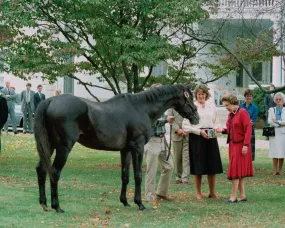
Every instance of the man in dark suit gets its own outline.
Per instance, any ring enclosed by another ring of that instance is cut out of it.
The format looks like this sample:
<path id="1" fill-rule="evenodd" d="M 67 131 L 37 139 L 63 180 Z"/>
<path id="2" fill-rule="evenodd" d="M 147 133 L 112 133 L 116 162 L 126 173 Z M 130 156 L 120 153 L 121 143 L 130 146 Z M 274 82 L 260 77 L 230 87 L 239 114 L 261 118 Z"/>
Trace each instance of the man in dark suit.
<path id="1" fill-rule="evenodd" d="M 33 114 L 35 111 L 34 100 L 34 96 L 35 92 L 31 90 L 31 83 L 27 83 L 26 86 L 26 90 L 22 91 L 21 96 L 21 100 L 22 104 L 21 105 L 21 109 L 23 113 L 23 132 L 24 134 L 28 132 L 31 134 L 33 134 L 33 127 L 34 123 Z M 27 127 L 28 125 L 28 129 Z"/>
<path id="2" fill-rule="evenodd" d="M 42 89 L 43 89 L 42 85 L 38 85 L 37 88 L 38 92 L 36 94 L 35 92 L 34 98 L 34 102 L 35 110 L 36 110 L 40 102 L 46 99 L 45 94 L 42 93 Z"/>
<path id="3" fill-rule="evenodd" d="M 266 121 L 265 119 L 266 125 L 266 126 L 270 125 L 268 123 L 268 112 L 269 108 L 277 106 L 276 105 L 274 101 L 274 93 L 269 93 L 271 94 L 266 94 L 264 100 L 265 111 L 265 115 Z M 270 84 L 269 90 L 275 90 L 275 86 L 272 84 Z M 269 140 L 269 137 L 267 137 L 266 140 Z"/>
<path id="4" fill-rule="evenodd" d="M 8 113 L 10 116 L 11 121 L 13 129 L 14 134 L 17 134 L 17 129 L 15 113 L 15 104 L 17 96 L 16 95 L 15 91 L 10 86 L 10 81 L 6 81 L 5 83 L 6 87 L 5 87 L 1 90 L 2 94 L 2 96 L 6 99 L 8 107 Z M 8 123 L 6 122 L 4 126 L 4 130 L 7 135 L 8 133 Z"/>

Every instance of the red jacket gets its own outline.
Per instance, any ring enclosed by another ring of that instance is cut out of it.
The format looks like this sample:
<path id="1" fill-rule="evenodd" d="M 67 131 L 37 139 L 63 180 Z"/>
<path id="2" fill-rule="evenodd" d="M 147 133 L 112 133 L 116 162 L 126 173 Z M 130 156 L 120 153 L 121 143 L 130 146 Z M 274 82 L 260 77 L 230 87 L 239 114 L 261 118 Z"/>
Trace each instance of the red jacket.
<path id="1" fill-rule="evenodd" d="M 226 124 L 227 128 L 225 129 L 224 129 L 223 133 L 228 134 L 227 144 L 229 141 L 233 141 L 233 143 L 242 143 L 245 145 L 249 146 L 251 142 L 252 128 L 250 117 L 248 113 L 245 109 L 241 108 L 240 107 L 235 115 L 231 113 L 229 113 L 227 122 Z"/>

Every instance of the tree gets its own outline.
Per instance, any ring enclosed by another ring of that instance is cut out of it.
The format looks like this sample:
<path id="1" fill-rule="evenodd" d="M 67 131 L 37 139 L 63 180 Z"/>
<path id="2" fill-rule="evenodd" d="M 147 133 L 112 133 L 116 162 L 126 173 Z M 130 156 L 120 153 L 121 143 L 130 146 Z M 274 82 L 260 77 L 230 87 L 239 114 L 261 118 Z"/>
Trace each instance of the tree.
<path id="1" fill-rule="evenodd" d="M 257 1 L 225 1 L 220 3 L 229 4 L 229 8 L 224 8 L 223 14 L 222 18 L 213 14 L 210 20 L 203 21 L 201 28 L 195 31 L 185 31 L 190 38 L 189 42 L 195 40 L 199 42 L 198 46 L 207 45 L 211 45 L 211 50 L 206 55 L 205 61 L 200 61 L 200 67 L 211 68 L 211 73 L 206 82 L 214 81 L 231 73 L 236 75 L 240 69 L 244 69 L 253 82 L 258 85 L 262 91 L 267 92 L 254 77 L 247 68 L 247 65 L 254 67 L 261 61 L 272 61 L 273 57 L 280 57 L 283 62 L 283 70 L 285 73 L 285 4 L 284 0 L 268 1 L 259 0 Z M 274 92 L 284 90 L 285 86 L 273 91 Z M 269 18 L 274 18 L 275 22 L 270 21 Z M 212 61 L 214 59 L 217 61 Z"/>
<path id="2" fill-rule="evenodd" d="M 173 1 L 151 0 L 51 0 L 44 1 L 34 0 L 9 0 L 2 2 L 2 16 L 0 20 L 1 28 L 9 31 L 9 39 L 0 46 L 3 53 L 4 69 L 23 79 L 27 79 L 34 74 L 39 74 L 45 79 L 52 83 L 59 77 L 68 76 L 77 80 L 87 89 L 91 86 L 98 86 L 82 80 L 75 75 L 79 72 L 83 72 L 99 79 L 107 82 L 114 94 L 121 93 L 121 83 L 125 83 L 129 93 L 142 91 L 148 81 L 152 81 L 152 68 L 162 61 L 171 60 L 168 78 L 163 78 L 167 83 L 184 82 L 195 77 L 187 71 L 191 65 L 188 60 L 193 58 L 198 50 L 192 43 L 183 42 L 180 37 L 181 33 L 186 26 L 190 27 L 194 24 L 207 18 L 209 13 L 200 7 L 204 4 L 211 4 L 210 0 L 181 0 Z M 77 62 L 67 61 L 74 57 L 83 57 L 82 61 Z M 144 77 L 140 77 L 143 72 L 148 74 Z"/>

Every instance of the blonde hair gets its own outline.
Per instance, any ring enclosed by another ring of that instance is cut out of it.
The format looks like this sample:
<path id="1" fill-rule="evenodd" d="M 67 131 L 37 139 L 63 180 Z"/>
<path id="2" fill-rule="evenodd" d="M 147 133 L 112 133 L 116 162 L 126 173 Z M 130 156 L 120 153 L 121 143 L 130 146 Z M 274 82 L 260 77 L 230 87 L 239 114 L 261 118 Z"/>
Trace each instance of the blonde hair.
<path id="1" fill-rule="evenodd" d="M 198 94 L 199 90 L 203 90 L 201 91 L 206 94 L 206 96 L 205 100 L 208 100 L 211 96 L 209 92 L 209 88 L 205 85 L 204 84 L 200 84 L 196 86 L 194 92 L 194 94 L 197 101 L 197 92 Z"/>
<path id="2" fill-rule="evenodd" d="M 62 93 L 60 89 L 56 89 L 55 92 L 56 97 L 57 96 L 62 94 L 60 93 Z"/>

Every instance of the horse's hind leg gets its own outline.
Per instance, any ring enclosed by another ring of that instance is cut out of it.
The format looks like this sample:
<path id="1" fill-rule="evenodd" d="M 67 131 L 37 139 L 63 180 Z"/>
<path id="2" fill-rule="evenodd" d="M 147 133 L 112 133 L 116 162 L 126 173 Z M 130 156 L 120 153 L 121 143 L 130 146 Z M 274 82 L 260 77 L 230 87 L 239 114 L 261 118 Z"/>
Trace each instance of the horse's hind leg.
<path id="1" fill-rule="evenodd" d="M 144 138 L 140 137 L 141 138 L 138 138 L 133 146 L 132 151 L 132 158 L 134 171 L 135 185 L 135 191 L 134 202 L 139 206 L 139 210 L 141 210 L 141 211 L 146 209 L 144 205 L 142 204 L 141 193 L 142 173 L 142 165 L 144 150 L 144 146 L 145 142 Z"/>
<path id="2" fill-rule="evenodd" d="M 127 187 L 127 186 L 129 182 L 129 175 L 130 163 L 131 153 L 129 152 L 130 151 L 125 150 L 121 151 L 121 175 L 122 185 L 120 199 L 120 203 L 121 201 L 124 205 L 125 206 L 130 206 L 127 201 L 126 195 Z"/>
<path id="3" fill-rule="evenodd" d="M 56 149 L 56 155 L 52 166 L 52 170 L 50 182 L 51 186 L 51 207 L 57 211 L 58 213 L 62 213 L 65 211 L 61 209 L 59 205 L 58 194 L 58 182 L 60 177 L 61 171 L 66 163 L 68 156 L 69 153 L 71 149 L 67 149 L 66 147 L 62 147 L 58 149 Z"/>
<path id="4" fill-rule="evenodd" d="M 47 172 L 46 171 L 43 167 L 41 163 L 41 161 L 39 161 L 36 168 L 38 180 L 39 189 L 39 193 L 40 199 L 39 197 L 39 202 L 42 207 L 44 211 L 49 211 L 48 207 L 47 206 L 47 202 L 45 189 L 46 179 Z"/>

